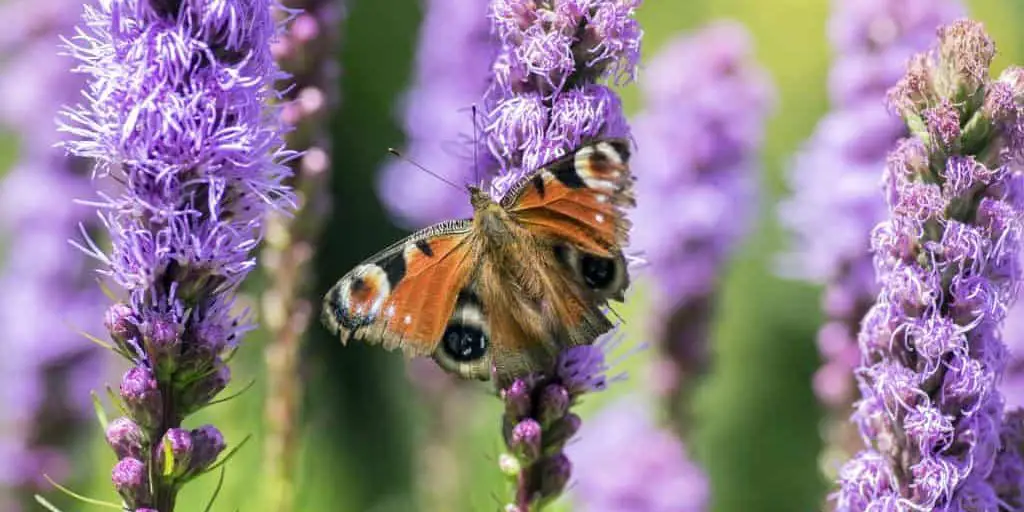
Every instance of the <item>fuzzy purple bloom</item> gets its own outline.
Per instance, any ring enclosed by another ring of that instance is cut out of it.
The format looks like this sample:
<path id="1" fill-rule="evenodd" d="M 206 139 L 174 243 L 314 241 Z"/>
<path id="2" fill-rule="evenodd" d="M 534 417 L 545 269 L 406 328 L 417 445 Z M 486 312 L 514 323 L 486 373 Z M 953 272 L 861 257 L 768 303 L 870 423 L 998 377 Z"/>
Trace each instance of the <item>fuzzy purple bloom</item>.
<path id="1" fill-rule="evenodd" d="M 707 510 L 710 492 L 707 479 L 699 468 L 688 459 L 684 446 L 676 435 L 657 426 L 652 418 L 652 407 L 637 398 L 629 398 L 610 405 L 588 422 L 580 432 L 578 440 L 567 447 L 566 452 L 575 462 L 576 468 L 572 485 L 572 496 L 577 510 L 584 512 L 609 512 L 623 510 L 634 512 L 694 512 Z"/>
<path id="2" fill-rule="evenodd" d="M 414 84 L 402 100 L 402 115 L 407 139 L 405 155 L 457 185 L 474 181 L 474 168 L 479 171 L 481 179 L 493 175 L 494 164 L 486 152 L 474 152 L 474 122 L 472 108 L 487 88 L 490 64 L 498 50 L 497 40 L 489 33 L 486 2 L 462 2 L 455 0 L 431 0 L 426 3 L 417 52 Z M 392 160 L 380 171 L 379 195 L 393 217 L 404 225 L 418 227 L 448 219 L 471 216 L 471 209 L 463 190 L 456 189 L 428 174 L 415 169 L 405 161 Z"/>
<path id="3" fill-rule="evenodd" d="M 641 252 L 655 283 L 655 313 L 650 323 L 667 357 L 659 377 L 658 388 L 672 405 L 672 420 L 682 421 L 680 394 L 685 392 L 692 377 L 705 367 L 707 331 L 714 291 L 726 263 L 748 233 L 756 207 L 756 176 L 759 168 L 758 157 L 767 118 L 774 108 L 775 92 L 767 73 L 753 61 L 753 45 L 749 34 L 741 24 L 720 20 L 690 35 L 671 40 L 648 65 L 642 87 L 645 94 L 646 108 L 633 119 L 633 129 L 639 149 L 634 165 L 645 172 L 637 184 L 638 205 L 634 216 L 633 247 Z"/>
<path id="4" fill-rule="evenodd" d="M 135 364 L 122 381 L 121 394 L 133 421 L 145 430 L 145 441 L 166 447 L 143 446 L 143 459 L 122 458 L 114 477 L 130 476 L 128 465 L 169 469 L 153 473 L 156 479 L 143 492 L 128 478 L 114 481 L 129 506 L 172 510 L 179 487 L 191 476 L 200 448 L 189 433 L 179 428 L 185 416 L 202 408 L 227 385 L 230 373 L 222 360 L 251 326 L 247 313 L 234 307 L 235 290 L 254 265 L 253 251 L 262 239 L 265 215 L 294 206 L 293 194 L 281 183 L 291 174 L 284 162 L 294 154 L 284 149 L 278 110 L 269 105 L 277 96 L 271 87 L 282 77 L 271 55 L 270 44 L 281 28 L 271 15 L 276 4 L 270 0 L 226 0 L 214 3 L 196 1 L 112 0 L 85 7 L 84 23 L 66 47 L 80 61 L 78 70 L 90 76 L 84 103 L 66 110 L 61 129 L 72 137 L 64 146 L 73 154 L 93 159 L 99 193 L 96 205 L 113 245 L 107 252 L 86 237 L 84 249 L 106 266 L 100 271 L 124 290 L 125 302 L 114 306 L 106 318 L 116 350 Z M 174 460 L 161 460 L 168 449 Z"/>
<path id="5" fill-rule="evenodd" d="M 879 193 L 886 156 L 897 140 L 909 133 L 903 121 L 885 109 L 884 94 L 905 73 L 905 62 L 912 54 L 926 49 L 933 39 L 935 28 L 961 14 L 964 8 L 958 0 L 836 0 L 828 30 L 835 59 L 829 74 L 829 96 L 833 106 L 793 161 L 788 178 L 794 194 L 778 209 L 782 223 L 791 231 L 794 239 L 790 252 L 779 259 L 783 274 L 826 286 L 822 303 L 827 320 L 818 331 L 818 350 L 824 362 L 814 377 L 813 389 L 830 414 L 824 425 L 826 446 L 823 471 L 830 476 L 861 445 L 848 420 L 850 405 L 856 397 L 854 370 L 860 359 L 856 339 L 860 321 L 878 294 L 869 246 L 870 230 L 887 215 L 884 197 Z"/>
<path id="6" fill-rule="evenodd" d="M 70 73 L 75 61 L 57 54 L 60 33 L 71 30 L 78 18 L 78 0 L 13 0 L 0 5 L 0 15 L 11 24 L 0 36 L 0 57 L 3 63 L 0 91 L 5 99 L 0 106 L 0 125 L 19 136 L 18 158 L 0 181 L 0 238 L 10 250 L 0 256 L 0 335 L 5 355 L 0 360 L 0 410 L 0 510 L 18 511 L 23 507 L 14 501 L 29 502 L 29 494 L 49 485 L 42 478 L 43 473 L 61 482 L 70 471 L 66 448 L 85 423 L 92 420 L 89 398 L 79 390 L 97 385 L 106 359 L 99 348 L 86 345 L 78 331 L 97 332 L 103 303 L 84 256 L 66 246 L 83 221 L 94 227 L 96 219 L 91 209 L 71 201 L 88 193 L 88 165 L 84 159 L 66 156 L 52 145 L 60 140 L 51 121 L 63 103 L 76 99 L 84 81 Z"/>
<path id="7" fill-rule="evenodd" d="M 484 96 L 480 130 L 486 150 L 497 162 L 498 176 L 491 183 L 491 195 L 498 198 L 522 175 L 596 137 L 625 137 L 629 135 L 619 98 L 611 88 L 601 82 L 626 82 L 636 75 L 642 32 L 634 16 L 641 0 L 558 0 L 547 2 L 519 0 L 496 0 L 491 3 L 492 30 L 501 45 L 492 65 L 490 83 Z"/>
<path id="8" fill-rule="evenodd" d="M 1006 349 L 1000 337 L 1001 324 L 1021 285 L 1020 255 L 1024 200 L 1018 192 L 1024 181 L 1019 163 L 1024 145 L 1021 116 L 1024 92 L 1009 80 L 1020 70 L 1010 68 L 998 82 L 987 77 L 995 46 L 979 23 L 963 19 L 939 29 L 939 45 L 911 60 L 907 73 L 889 93 L 889 103 L 906 121 L 912 133 L 889 154 L 883 182 L 889 214 L 871 233 L 875 272 L 881 288 L 858 333 L 862 359 L 856 374 L 862 397 L 856 404 L 853 417 L 868 448 L 840 469 L 840 489 L 835 495 L 837 510 L 994 510 L 998 499 L 990 479 L 1002 446 L 1003 400 L 995 386 L 1004 371 Z M 995 94 L 1013 98 L 993 110 L 985 99 Z"/>

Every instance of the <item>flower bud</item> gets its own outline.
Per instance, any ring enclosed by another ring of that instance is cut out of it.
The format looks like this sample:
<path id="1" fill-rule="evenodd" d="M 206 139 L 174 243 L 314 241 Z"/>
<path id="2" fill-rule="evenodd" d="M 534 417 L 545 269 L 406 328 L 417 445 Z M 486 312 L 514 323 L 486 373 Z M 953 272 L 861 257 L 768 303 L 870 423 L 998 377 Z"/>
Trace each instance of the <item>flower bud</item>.
<path id="1" fill-rule="evenodd" d="M 183 327 L 172 318 L 157 315 L 142 326 L 144 346 L 146 352 L 155 369 L 157 376 L 162 380 L 170 378 L 177 366 L 182 344 L 182 336 Z"/>
<path id="2" fill-rule="evenodd" d="M 558 453 L 543 460 L 539 463 L 540 483 L 540 493 L 543 498 L 548 498 L 556 496 L 563 491 L 571 476 L 572 464 L 566 455 L 562 453 Z"/>
<path id="3" fill-rule="evenodd" d="M 547 435 L 545 439 L 547 447 L 552 448 L 559 448 L 565 445 L 568 440 L 578 432 L 581 426 L 582 422 L 579 416 L 574 413 L 568 413 L 559 420 L 553 423 L 547 432 Z"/>
<path id="4" fill-rule="evenodd" d="M 150 430 L 157 426 L 162 415 L 163 400 L 157 381 L 148 369 L 141 366 L 137 366 L 128 370 L 123 377 L 120 387 L 120 394 L 131 416 L 140 427 Z"/>
<path id="5" fill-rule="evenodd" d="M 191 467 L 191 460 L 193 456 L 194 446 L 193 440 L 189 431 L 179 428 L 171 428 L 163 435 L 157 457 L 160 474 L 173 479 L 185 475 Z M 167 460 L 168 455 L 172 460 Z"/>
<path id="6" fill-rule="evenodd" d="M 515 422 L 529 415 L 532 407 L 530 395 L 532 390 L 530 385 L 523 379 L 516 379 L 510 386 L 503 391 L 503 398 L 506 405 L 506 415 Z"/>
<path id="7" fill-rule="evenodd" d="M 555 421 L 563 417 L 568 410 L 570 403 L 570 399 L 569 394 L 565 387 L 555 384 L 546 386 L 543 390 L 540 397 L 539 412 L 539 418 L 542 425 L 549 426 Z"/>
<path id="8" fill-rule="evenodd" d="M 136 325 L 132 308 L 126 304 L 121 303 L 117 303 L 108 308 L 104 315 L 104 325 L 117 345 L 123 347 L 129 339 L 136 337 L 139 333 Z"/>
<path id="9" fill-rule="evenodd" d="M 207 469 L 216 460 L 226 447 L 226 444 L 223 436 L 217 428 L 211 425 L 205 425 L 190 432 L 193 447 L 191 463 L 189 473 L 193 475 L 198 474 Z"/>
<path id="10" fill-rule="evenodd" d="M 540 456 L 541 450 L 542 427 L 539 423 L 531 418 L 527 418 L 519 423 L 513 428 L 511 436 L 508 442 L 509 447 L 524 461 L 529 462 L 536 460 Z"/>
<path id="11" fill-rule="evenodd" d="M 498 459 L 498 466 L 503 475 L 512 478 L 514 478 L 518 476 L 522 470 L 522 464 L 520 463 L 518 458 L 511 454 L 507 453 L 502 453 Z"/>
<path id="12" fill-rule="evenodd" d="M 193 382 L 181 393 L 181 407 L 185 415 L 195 412 L 208 404 L 218 394 L 226 388 L 230 380 L 231 374 L 229 367 L 221 361 L 216 361 L 215 369 L 205 376 Z"/>
<path id="13" fill-rule="evenodd" d="M 106 431 L 106 437 L 109 444 L 119 459 L 130 457 L 138 459 L 142 459 L 144 434 L 140 426 L 127 417 L 121 417 L 114 420 L 109 423 Z"/>
<path id="14" fill-rule="evenodd" d="M 112 470 L 111 479 L 115 488 L 129 506 L 133 507 L 150 502 L 150 496 L 148 472 L 145 465 L 141 460 L 133 458 L 124 458 L 117 462 Z"/>

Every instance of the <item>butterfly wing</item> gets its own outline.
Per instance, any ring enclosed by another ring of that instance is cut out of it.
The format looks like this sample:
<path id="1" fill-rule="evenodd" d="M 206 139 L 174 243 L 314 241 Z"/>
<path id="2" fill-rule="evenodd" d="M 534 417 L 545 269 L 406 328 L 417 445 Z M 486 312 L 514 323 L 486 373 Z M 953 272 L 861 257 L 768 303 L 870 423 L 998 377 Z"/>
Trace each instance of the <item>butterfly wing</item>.
<path id="1" fill-rule="evenodd" d="M 491 301 L 503 303 L 505 307 L 489 316 L 488 322 L 493 336 L 492 361 L 499 380 L 508 381 L 512 376 L 545 368 L 564 346 L 589 344 L 613 327 L 602 309 L 609 299 L 622 300 L 629 278 L 622 250 L 628 241 L 629 222 L 625 210 L 635 205 L 633 186 L 635 179 L 628 168 L 629 142 L 612 138 L 585 144 L 572 153 L 551 162 L 518 181 L 500 202 L 513 222 L 522 227 L 528 236 L 519 249 L 522 259 L 529 262 L 538 281 L 533 293 L 511 294 Z M 535 304 L 515 307 L 517 297 L 532 296 L 538 299 Z M 498 280 L 483 274 L 480 280 L 481 287 Z M 528 330 L 531 325 L 540 325 L 543 332 L 539 337 Z"/>
<path id="2" fill-rule="evenodd" d="M 400 348 L 409 356 L 430 355 L 438 345 L 455 310 L 459 297 L 457 292 L 466 285 L 472 268 L 473 231 L 470 219 L 444 222 L 424 229 L 396 243 L 360 264 L 338 281 L 324 297 L 322 319 L 325 326 L 345 343 L 351 338 L 381 345 L 388 350 Z"/>
<path id="3" fill-rule="evenodd" d="M 628 140 L 608 139 L 582 146 L 574 152 L 553 161 L 521 179 L 510 190 L 500 202 L 514 218 L 536 236 L 551 241 L 566 244 L 586 253 L 607 258 L 614 258 L 627 243 L 630 224 L 624 209 L 635 206 L 633 183 L 635 179 L 627 165 L 630 153 Z"/>

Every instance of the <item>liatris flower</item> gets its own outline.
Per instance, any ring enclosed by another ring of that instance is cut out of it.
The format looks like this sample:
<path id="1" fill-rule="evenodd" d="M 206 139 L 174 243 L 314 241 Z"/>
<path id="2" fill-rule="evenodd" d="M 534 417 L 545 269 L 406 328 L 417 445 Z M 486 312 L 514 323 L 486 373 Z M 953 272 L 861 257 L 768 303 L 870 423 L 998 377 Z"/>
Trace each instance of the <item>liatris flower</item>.
<path id="1" fill-rule="evenodd" d="M 565 449 L 575 463 L 575 477 L 571 486 L 575 509 L 584 512 L 608 512 L 626 510 L 630 512 L 698 512 L 708 509 L 709 493 L 708 482 L 701 470 L 688 459 L 683 445 L 675 434 L 657 426 L 652 417 L 652 407 L 638 397 L 628 397 L 608 406 L 582 427 L 576 440 Z"/>
<path id="2" fill-rule="evenodd" d="M 823 303 L 827 320 L 818 333 L 818 348 L 824 363 L 814 377 L 814 392 L 830 413 L 823 426 L 827 445 L 823 470 L 832 478 L 839 465 L 860 446 L 848 419 L 850 407 L 857 395 L 852 371 L 860 359 L 855 339 L 859 324 L 878 292 L 869 251 L 870 230 L 886 216 L 885 202 L 878 189 L 886 155 L 896 141 L 909 133 L 902 120 L 886 111 L 883 93 L 897 82 L 904 71 L 906 59 L 931 44 L 936 27 L 959 16 L 963 10 L 958 0 L 835 0 L 829 33 L 835 59 L 829 77 L 832 111 L 821 120 L 809 140 L 795 158 L 788 177 L 794 194 L 780 208 L 780 218 L 795 236 L 792 250 L 781 261 L 784 274 L 826 286 Z"/>
<path id="3" fill-rule="evenodd" d="M 685 400 L 680 395 L 690 388 L 691 378 L 704 367 L 708 325 L 718 278 L 730 256 L 748 232 L 756 208 L 756 175 L 766 119 L 774 105 L 774 89 L 764 70 L 754 63 L 750 35 L 738 23 L 723 21 L 712 24 L 693 35 L 672 40 L 650 63 L 643 86 L 646 100 L 645 110 L 634 118 L 633 127 L 639 150 L 634 165 L 645 172 L 637 184 L 639 200 L 635 217 L 634 246 L 643 252 L 655 284 L 654 333 L 667 357 L 659 372 L 658 385 L 670 407 L 670 415 L 679 427 L 684 423 Z"/>
<path id="4" fill-rule="evenodd" d="M 67 157 L 53 145 L 58 141 L 52 120 L 62 103 L 77 98 L 83 81 L 71 73 L 74 60 L 57 54 L 59 35 L 75 25 L 79 2 L 68 0 L 33 1 L 15 0 L 0 6 L 0 16 L 12 24 L 0 37 L 0 57 L 3 61 L 0 88 L 5 99 L 0 105 L 0 121 L 6 129 L 19 135 L 18 159 L 0 183 L 0 245 L 12 248 L 0 257 L 0 333 L 5 355 L 0 360 L 0 374 L 4 377 L 0 390 L 0 510 L 17 511 L 40 486 L 44 474 L 61 481 L 71 470 L 66 458 L 67 448 L 92 414 L 88 395 L 79 392 L 98 384 L 104 360 L 98 347 L 86 345 L 78 331 L 95 332 L 101 326 L 101 293 L 90 274 L 85 256 L 68 248 L 67 240 L 77 234 L 79 222 L 95 223 L 95 216 L 89 207 L 71 203 L 74 198 L 84 196 L 88 188 L 88 167 L 83 159 Z"/>
<path id="5" fill-rule="evenodd" d="M 488 2 L 465 2 L 457 0 L 430 0 L 425 3 L 425 13 L 417 46 L 416 73 L 413 86 L 403 99 L 402 112 L 407 140 L 406 155 L 454 183 L 467 183 L 473 180 L 492 176 L 495 165 L 487 153 L 475 151 L 473 105 L 479 101 L 487 87 L 490 65 L 498 49 L 498 43 L 490 33 L 486 15 Z M 379 184 L 379 195 L 392 216 L 407 226 L 416 227 L 452 218 L 467 217 L 472 213 L 464 190 L 456 189 L 428 174 L 415 170 L 406 161 L 394 160 L 382 169 Z"/>
<path id="6" fill-rule="evenodd" d="M 604 80 L 619 82 L 634 78 L 639 57 L 641 30 L 633 15 L 641 0 L 492 0 L 490 14 L 493 30 L 502 46 L 493 63 L 491 81 L 483 101 L 483 126 L 484 142 L 500 168 L 499 176 L 491 182 L 492 196 L 500 197 L 517 178 L 543 164 L 574 149 L 585 139 L 597 137 L 626 137 L 629 131 L 623 116 L 620 100 L 611 88 L 597 82 Z"/>
<path id="7" fill-rule="evenodd" d="M 303 157 L 290 161 L 294 177 L 286 184 L 296 192 L 299 208 L 295 215 L 275 211 L 267 220 L 267 241 L 260 255 L 269 283 L 262 296 L 263 320 L 272 338 L 264 350 L 267 369 L 267 395 L 265 403 L 266 433 L 263 456 L 267 507 L 278 512 L 286 512 L 294 507 L 296 461 L 300 431 L 299 404 L 302 397 L 303 379 L 299 377 L 300 349 L 313 307 L 308 299 L 311 277 L 310 263 L 330 205 L 329 189 L 330 145 L 325 126 L 338 101 L 335 85 L 339 74 L 335 52 L 338 45 L 337 29 L 341 21 L 343 4 L 332 0 L 285 0 L 277 16 L 284 21 L 294 15 L 289 31 L 274 43 L 272 51 L 282 69 L 291 75 L 293 84 L 282 97 L 281 118 L 291 129 L 286 138 L 288 147 L 303 151 Z"/>
<path id="8" fill-rule="evenodd" d="M 514 482 L 515 499 L 504 509 L 509 512 L 528 512 L 540 509 L 560 495 L 571 477 L 573 465 L 563 450 L 567 441 L 575 435 L 581 426 L 581 418 L 570 410 L 584 393 L 604 390 L 607 384 L 604 340 L 593 345 L 572 347 L 562 352 L 551 375 L 532 375 L 517 379 L 500 392 L 505 405 L 503 424 L 503 437 L 510 452 L 499 456 L 500 469 Z"/>
<path id="9" fill-rule="evenodd" d="M 268 105 L 276 97 L 271 85 L 281 77 L 269 47 L 279 28 L 272 16 L 272 0 L 226 0 L 214 3 L 199 1 L 107 0 L 85 8 L 84 23 L 67 47 L 90 79 L 85 96 L 88 101 L 67 111 L 62 129 L 74 138 L 64 146 L 73 153 L 96 160 L 95 175 L 103 188 L 96 203 L 113 245 L 108 253 L 87 239 L 88 252 L 107 266 L 102 272 L 125 291 L 126 301 L 111 306 L 104 319 L 115 350 L 133 361 L 120 384 L 120 400 L 128 418 L 109 423 L 107 435 L 119 458 L 111 477 L 127 508 L 173 511 L 177 491 L 184 483 L 210 469 L 227 443 L 217 429 L 209 425 L 190 430 L 182 427 L 184 418 L 209 404 L 227 385 L 231 374 L 225 362 L 251 325 L 247 313 L 234 306 L 235 290 L 255 264 L 252 253 L 262 237 L 265 214 L 293 206 L 294 198 L 282 183 L 291 173 L 283 162 L 293 155 L 282 147 L 279 113 Z"/>
<path id="10" fill-rule="evenodd" d="M 889 216 L 873 230 L 871 240 L 877 278 L 882 285 L 876 301 L 865 317 L 860 333 L 861 365 L 856 372 L 862 395 L 853 415 L 867 448 L 840 469 L 837 510 L 997 510 L 996 492 L 989 481 L 999 452 L 1003 402 L 995 386 L 1003 372 L 1006 350 L 999 333 L 1007 309 L 1016 298 L 1021 279 L 1020 266 L 1024 176 L 1019 165 L 1024 143 L 1020 114 L 1024 99 L 1024 69 L 1011 68 L 997 81 L 987 75 L 996 48 L 979 23 L 963 19 L 940 29 L 938 46 L 913 58 L 906 74 L 889 93 L 890 105 L 906 120 L 912 135 L 889 154 L 884 179 Z"/>
<path id="11" fill-rule="evenodd" d="M 497 163 L 498 175 L 490 182 L 491 196 L 500 198 L 520 176 L 596 137 L 624 137 L 629 134 L 618 96 L 607 86 L 597 82 L 633 79 L 639 57 L 641 31 L 634 16 L 640 0 L 493 0 L 490 4 L 491 29 L 501 46 L 491 65 L 490 81 L 483 99 L 482 142 Z M 528 512 L 561 494 L 571 474 L 571 463 L 561 449 L 579 427 L 579 417 L 567 411 L 581 393 L 604 387 L 604 357 L 600 345 L 569 348 L 560 356 L 557 369 L 545 374 L 517 380 L 501 391 L 507 407 L 502 433 L 512 453 L 501 457 L 502 470 L 516 480 L 516 497 L 506 510 Z"/>

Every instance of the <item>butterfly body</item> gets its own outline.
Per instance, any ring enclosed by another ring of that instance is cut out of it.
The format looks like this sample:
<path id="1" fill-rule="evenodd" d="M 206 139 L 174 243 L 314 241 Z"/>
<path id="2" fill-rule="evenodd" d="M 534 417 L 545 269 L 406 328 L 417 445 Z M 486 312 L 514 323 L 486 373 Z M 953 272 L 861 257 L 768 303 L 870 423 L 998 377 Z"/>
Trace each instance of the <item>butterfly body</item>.
<path id="1" fill-rule="evenodd" d="M 622 252 L 629 226 L 623 209 L 633 205 L 632 177 L 627 166 L 628 143 L 617 139 L 590 143 L 520 179 L 499 202 L 475 187 L 468 187 L 474 214 L 472 219 L 449 221 L 419 231 L 365 261 L 342 278 L 324 297 L 323 322 L 345 342 L 350 338 L 381 344 L 387 349 L 400 348 L 409 355 L 432 356 L 442 367 L 463 377 L 487 380 L 494 372 L 502 382 L 526 373 L 546 370 L 563 347 L 590 343 L 613 327 L 601 308 L 611 299 L 621 301 L 629 280 Z"/>

